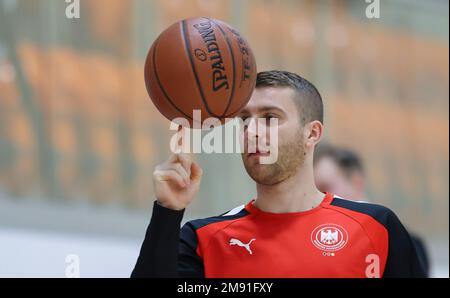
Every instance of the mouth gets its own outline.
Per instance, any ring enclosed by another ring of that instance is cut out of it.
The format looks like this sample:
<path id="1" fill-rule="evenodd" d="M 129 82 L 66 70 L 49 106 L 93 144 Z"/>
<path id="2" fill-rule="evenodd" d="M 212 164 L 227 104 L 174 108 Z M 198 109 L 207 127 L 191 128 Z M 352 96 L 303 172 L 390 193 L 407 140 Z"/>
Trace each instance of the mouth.
<path id="1" fill-rule="evenodd" d="M 266 156 L 270 156 L 270 151 L 266 152 L 261 152 L 257 150 L 255 153 L 248 153 L 247 156 L 248 158 L 259 157 Z"/>

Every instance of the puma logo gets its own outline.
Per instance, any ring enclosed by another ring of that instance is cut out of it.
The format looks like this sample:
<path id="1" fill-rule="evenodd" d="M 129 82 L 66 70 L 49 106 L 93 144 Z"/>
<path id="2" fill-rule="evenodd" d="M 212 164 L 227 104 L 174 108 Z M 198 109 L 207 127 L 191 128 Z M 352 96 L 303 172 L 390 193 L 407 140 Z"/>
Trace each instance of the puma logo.
<path id="1" fill-rule="evenodd" d="M 250 248 L 250 244 L 255 240 L 257 240 L 253 238 L 246 244 L 242 243 L 240 240 L 236 239 L 233 238 L 232 240 L 231 238 L 229 243 L 231 246 L 236 245 L 241 246 L 239 247 L 243 247 L 250 253 L 248 254 L 252 254 L 252 252 Z"/>

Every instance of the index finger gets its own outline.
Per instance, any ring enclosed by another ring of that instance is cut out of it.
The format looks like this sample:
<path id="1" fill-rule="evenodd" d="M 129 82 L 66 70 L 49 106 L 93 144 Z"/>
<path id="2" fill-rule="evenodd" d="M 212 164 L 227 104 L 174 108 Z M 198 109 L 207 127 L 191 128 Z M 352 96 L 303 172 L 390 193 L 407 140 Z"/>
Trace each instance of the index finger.
<path id="1" fill-rule="evenodd" d="M 183 167 L 188 173 L 190 176 L 192 162 L 193 162 L 191 154 L 181 153 L 177 153 L 179 154 L 174 154 L 170 157 L 169 161 L 175 163 L 180 163 Z"/>
<path id="2" fill-rule="evenodd" d="M 180 126 L 180 127 L 177 133 L 177 146 L 181 149 L 180 152 L 179 152 L 172 154 L 170 158 L 169 157 L 169 162 L 180 162 L 183 167 L 190 173 L 190 169 L 192 162 L 192 155 L 190 152 L 189 148 L 185 148 L 183 142 L 184 138 L 189 138 L 190 136 L 189 134 L 183 126 Z"/>

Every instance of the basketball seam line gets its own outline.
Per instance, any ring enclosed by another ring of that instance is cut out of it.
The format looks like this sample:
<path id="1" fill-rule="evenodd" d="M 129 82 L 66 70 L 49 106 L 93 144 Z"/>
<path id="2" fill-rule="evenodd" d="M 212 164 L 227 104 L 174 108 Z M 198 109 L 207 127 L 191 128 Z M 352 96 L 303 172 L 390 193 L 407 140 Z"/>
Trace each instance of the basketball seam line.
<path id="1" fill-rule="evenodd" d="M 247 97 L 247 98 L 241 106 L 235 111 L 227 115 L 226 116 L 226 117 L 234 114 L 238 112 L 247 104 L 249 99 L 252 95 L 253 93 L 253 89 L 255 88 L 252 88 L 248 96 Z M 256 80 L 256 75 L 253 83 L 254 87 L 255 86 Z"/>
<path id="2" fill-rule="evenodd" d="M 204 95 L 198 76 L 193 60 L 192 54 L 190 50 L 191 50 L 190 41 L 189 43 L 188 37 L 186 33 L 186 20 L 182 20 L 182 33 L 185 44 L 185 48 L 188 55 L 191 66 L 197 85 L 201 98 L 208 113 L 212 116 L 216 117 L 220 117 L 220 116 L 214 113 L 213 113 L 209 107 Z"/>
<path id="3" fill-rule="evenodd" d="M 157 46 L 159 43 L 159 38 L 158 38 L 155 43 L 155 46 L 152 59 L 153 61 L 153 69 L 156 80 L 156 82 L 161 90 L 163 94 L 172 106 L 179 112 L 191 120 L 193 120 L 193 118 L 188 115 L 183 111 L 175 105 L 166 92 L 161 83 L 159 77 L 157 73 L 156 56 Z"/>
<path id="4" fill-rule="evenodd" d="M 225 110 L 221 116 L 222 117 L 226 117 L 226 115 L 233 99 L 235 90 L 236 78 L 236 69 L 235 64 L 234 53 L 228 37 L 225 33 L 225 32 L 218 23 L 208 18 L 207 17 L 208 20 L 216 25 L 222 33 L 227 43 L 230 52 L 232 63 L 233 74 L 232 87 L 231 94 L 228 100 L 228 102 Z"/>

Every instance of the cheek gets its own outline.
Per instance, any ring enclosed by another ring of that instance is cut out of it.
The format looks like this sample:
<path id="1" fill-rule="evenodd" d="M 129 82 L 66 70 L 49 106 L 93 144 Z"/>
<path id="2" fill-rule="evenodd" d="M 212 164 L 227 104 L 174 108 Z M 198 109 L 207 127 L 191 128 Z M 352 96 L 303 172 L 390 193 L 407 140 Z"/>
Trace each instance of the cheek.
<path id="1" fill-rule="evenodd" d="M 299 127 L 300 126 L 290 125 L 283 125 L 278 127 L 278 142 L 281 144 L 297 144 L 302 143 L 302 137 L 303 135 Z"/>

